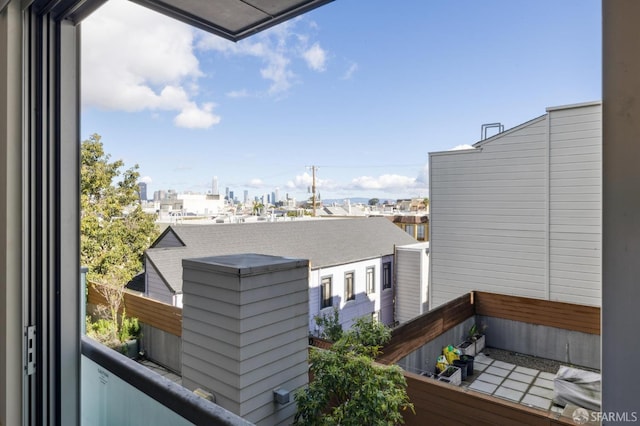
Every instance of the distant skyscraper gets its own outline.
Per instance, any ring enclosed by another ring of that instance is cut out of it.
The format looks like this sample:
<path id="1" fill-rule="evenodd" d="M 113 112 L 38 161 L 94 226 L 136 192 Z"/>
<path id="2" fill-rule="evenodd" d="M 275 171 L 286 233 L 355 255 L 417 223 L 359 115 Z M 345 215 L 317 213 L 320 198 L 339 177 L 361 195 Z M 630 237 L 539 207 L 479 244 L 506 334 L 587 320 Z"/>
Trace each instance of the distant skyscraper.
<path id="1" fill-rule="evenodd" d="M 226 187 L 225 190 L 225 199 L 230 200 L 230 192 L 229 187 Z"/>
<path id="2" fill-rule="evenodd" d="M 273 192 L 271 194 L 271 198 L 270 202 L 275 205 L 277 203 L 276 194 L 277 193 Z"/>
<path id="3" fill-rule="evenodd" d="M 140 182 L 138 183 L 139 191 L 139 200 L 142 201 L 146 201 L 147 199 L 147 184 L 144 182 Z"/>
<path id="4" fill-rule="evenodd" d="M 215 176 L 213 177 L 212 186 L 212 195 L 219 195 L 218 180 L 217 176 Z"/>
<path id="5" fill-rule="evenodd" d="M 245 203 L 245 204 L 249 201 L 248 190 L 244 190 L 243 199 L 243 203 Z"/>
<path id="6" fill-rule="evenodd" d="M 234 201 L 235 201 L 234 198 L 234 191 L 230 191 L 229 190 L 228 195 L 229 200 Z"/>

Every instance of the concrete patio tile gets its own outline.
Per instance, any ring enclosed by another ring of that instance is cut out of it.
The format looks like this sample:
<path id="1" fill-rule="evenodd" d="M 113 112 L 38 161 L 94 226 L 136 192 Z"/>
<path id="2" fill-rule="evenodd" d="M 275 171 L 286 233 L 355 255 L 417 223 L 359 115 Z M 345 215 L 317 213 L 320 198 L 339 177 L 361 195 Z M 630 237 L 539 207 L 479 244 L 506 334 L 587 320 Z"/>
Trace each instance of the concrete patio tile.
<path id="1" fill-rule="evenodd" d="M 533 381 L 535 377 L 515 371 L 514 371 L 507 377 L 510 379 L 529 384 Z"/>
<path id="2" fill-rule="evenodd" d="M 554 380 L 554 379 L 556 376 L 556 374 L 545 372 L 540 372 L 538 376 L 539 377 L 548 380 Z"/>
<path id="3" fill-rule="evenodd" d="M 528 393 L 531 394 L 545 398 L 549 399 L 553 399 L 554 395 L 554 390 L 537 386 L 533 386 L 529 389 Z"/>
<path id="4" fill-rule="evenodd" d="M 488 366 L 488 364 L 485 364 L 474 362 L 474 374 L 476 374 L 485 370 Z"/>
<path id="5" fill-rule="evenodd" d="M 481 353 L 477 355 L 476 354 L 474 361 L 475 362 L 483 364 L 490 364 L 495 360 Z"/>
<path id="6" fill-rule="evenodd" d="M 496 361 L 498 360 L 494 361 L 493 366 L 504 369 L 508 370 L 512 370 L 517 366 L 514 364 L 508 363 L 501 361 Z"/>
<path id="7" fill-rule="evenodd" d="M 491 373 L 484 372 L 475 380 L 478 381 L 482 381 L 498 385 L 503 381 L 503 377 L 498 376 L 490 374 Z"/>
<path id="8" fill-rule="evenodd" d="M 496 364 L 494 362 L 494 365 L 489 366 L 485 371 L 485 373 L 489 373 L 498 376 L 502 377 L 506 377 L 509 373 L 509 370 L 504 369 L 493 366 Z"/>
<path id="9" fill-rule="evenodd" d="M 469 384 L 469 389 L 486 393 L 491 394 L 494 392 L 497 387 L 497 385 L 479 380 L 475 380 L 470 386 Z"/>
<path id="10" fill-rule="evenodd" d="M 523 397 L 524 393 L 521 391 L 519 391 L 502 386 L 500 386 L 494 393 L 493 395 L 507 399 L 517 402 Z"/>
<path id="11" fill-rule="evenodd" d="M 528 375 L 533 376 L 534 376 L 538 375 L 539 371 L 539 370 L 534 369 L 520 366 L 517 366 L 514 370 L 519 373 Z"/>
<path id="12" fill-rule="evenodd" d="M 509 378 L 502 383 L 502 387 L 506 387 L 523 392 L 527 390 L 529 386 L 529 384 L 521 382 L 521 381 L 512 380 Z"/>
<path id="13" fill-rule="evenodd" d="M 546 410 L 549 410 L 551 403 L 550 399 L 543 398 L 535 395 L 527 394 L 522 398 L 521 403 L 527 405 Z"/>
<path id="14" fill-rule="evenodd" d="M 535 382 L 534 380 L 534 385 L 537 386 L 543 387 L 549 389 L 554 389 L 554 385 L 552 380 L 548 380 L 543 378 L 536 378 Z"/>

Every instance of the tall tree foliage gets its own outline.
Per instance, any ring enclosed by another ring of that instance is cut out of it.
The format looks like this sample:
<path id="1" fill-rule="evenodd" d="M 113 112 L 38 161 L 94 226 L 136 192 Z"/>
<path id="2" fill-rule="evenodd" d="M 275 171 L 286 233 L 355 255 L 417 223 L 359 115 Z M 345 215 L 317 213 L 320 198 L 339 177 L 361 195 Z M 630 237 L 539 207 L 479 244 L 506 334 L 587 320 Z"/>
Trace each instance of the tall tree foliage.
<path id="1" fill-rule="evenodd" d="M 88 281 L 95 283 L 99 292 L 107 299 L 109 311 L 108 316 L 114 327 L 113 334 L 118 332 L 118 313 L 126 283 L 142 270 L 143 251 L 157 238 L 158 230 L 155 224 L 155 216 L 145 213 L 138 202 L 138 165 L 125 169 L 123 160 L 111 161 L 111 156 L 105 152 L 100 135 L 94 134 L 81 144 L 81 264 L 89 268 Z"/>
<path id="2" fill-rule="evenodd" d="M 308 387 L 297 392 L 295 396 L 297 407 L 295 425 L 341 425 L 345 426 L 378 425 L 393 425 L 404 423 L 402 412 L 408 409 L 413 410 L 413 406 L 409 401 L 406 391 L 406 381 L 399 367 L 374 364 L 374 358 L 379 354 L 380 347 L 390 339 L 390 331 L 383 325 L 369 318 L 357 320 L 351 330 L 345 332 L 330 350 L 312 349 L 310 356 L 310 370 L 314 378 Z"/>

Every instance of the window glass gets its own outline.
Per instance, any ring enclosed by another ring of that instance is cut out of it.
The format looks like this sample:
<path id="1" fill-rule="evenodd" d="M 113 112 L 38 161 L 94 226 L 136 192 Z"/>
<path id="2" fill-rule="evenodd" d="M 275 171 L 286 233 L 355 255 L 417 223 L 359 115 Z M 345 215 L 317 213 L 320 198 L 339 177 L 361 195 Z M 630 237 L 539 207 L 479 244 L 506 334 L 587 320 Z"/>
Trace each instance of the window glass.
<path id="1" fill-rule="evenodd" d="M 345 300 L 347 301 L 351 300 L 355 300 L 355 291 L 354 274 L 353 272 L 349 272 L 345 274 Z"/>
<path id="2" fill-rule="evenodd" d="M 368 267 L 366 271 L 366 288 L 367 294 L 375 293 L 375 267 Z"/>
<path id="3" fill-rule="evenodd" d="M 332 298 L 332 277 L 323 277 L 322 280 L 320 289 L 321 291 L 321 309 L 327 308 L 332 306 L 333 299 Z"/>
<path id="4" fill-rule="evenodd" d="M 391 288 L 391 262 L 387 262 L 383 264 L 383 289 L 386 289 Z"/>

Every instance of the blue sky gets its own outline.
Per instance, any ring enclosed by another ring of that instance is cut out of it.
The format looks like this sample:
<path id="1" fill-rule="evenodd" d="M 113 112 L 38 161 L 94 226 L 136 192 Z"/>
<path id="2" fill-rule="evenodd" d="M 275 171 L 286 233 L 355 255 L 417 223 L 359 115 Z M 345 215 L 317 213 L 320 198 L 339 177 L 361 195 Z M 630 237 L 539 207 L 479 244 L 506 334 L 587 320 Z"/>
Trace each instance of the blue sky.
<path id="1" fill-rule="evenodd" d="M 428 154 L 478 142 L 482 123 L 502 122 L 507 129 L 545 113 L 546 107 L 601 99 L 601 0 L 407 0 L 400 2 L 385 0 L 337 0 L 310 13 L 235 44 L 170 19 L 123 0 L 111 0 L 83 23 L 82 139 L 98 132 L 112 158 L 122 158 L 128 166 L 137 163 L 151 193 L 162 188 L 206 193 L 217 175 L 221 194 L 227 186 L 240 196 L 246 188 L 251 196 L 278 191 L 305 200 L 312 176 L 307 166 L 318 165 L 318 189 L 323 199 L 362 197 L 388 199 L 428 196 Z"/>

